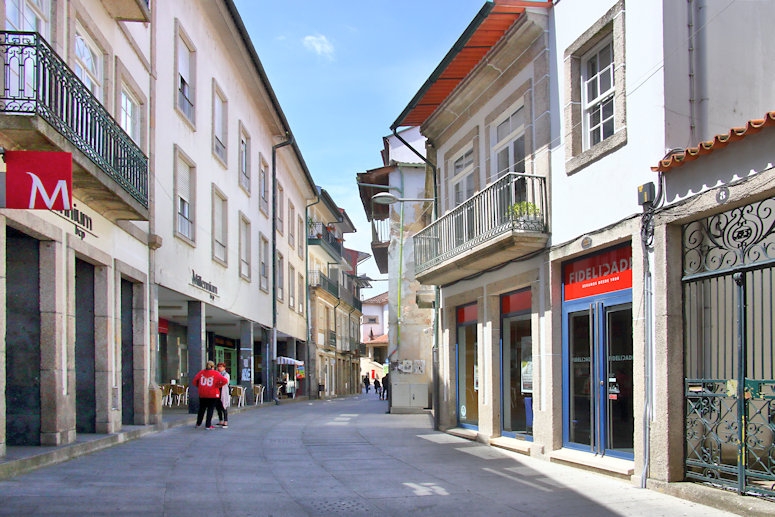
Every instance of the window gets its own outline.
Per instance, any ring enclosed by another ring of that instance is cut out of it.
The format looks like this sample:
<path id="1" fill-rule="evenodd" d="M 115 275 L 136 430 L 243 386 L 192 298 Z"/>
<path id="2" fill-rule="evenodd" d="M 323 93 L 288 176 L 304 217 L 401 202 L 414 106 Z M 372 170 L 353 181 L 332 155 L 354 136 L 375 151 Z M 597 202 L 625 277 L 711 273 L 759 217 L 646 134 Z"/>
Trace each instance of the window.
<path id="1" fill-rule="evenodd" d="M 264 214 L 268 216 L 268 189 L 267 166 L 266 162 L 261 154 L 259 154 L 259 194 L 260 198 L 259 203 L 260 209 Z"/>
<path id="2" fill-rule="evenodd" d="M 129 90 L 122 88 L 120 96 L 120 124 L 122 128 L 134 142 L 140 145 L 141 133 L 141 119 L 140 104 Z"/>
<path id="3" fill-rule="evenodd" d="M 212 202 L 213 200 L 212 232 L 213 240 L 212 244 L 213 250 L 213 258 L 225 265 L 227 262 L 227 247 L 228 243 L 227 239 L 228 221 L 228 204 L 225 195 L 221 192 L 213 184 Z"/>
<path id="4" fill-rule="evenodd" d="M 379 320 L 378 316 L 364 316 L 363 323 L 366 324 L 379 324 Z"/>
<path id="5" fill-rule="evenodd" d="M 470 148 L 453 161 L 453 166 L 454 176 L 452 181 L 453 189 L 453 207 L 458 206 L 474 194 L 475 190 L 474 163 L 474 155 L 473 148 Z"/>
<path id="6" fill-rule="evenodd" d="M 284 274 L 285 265 L 284 258 L 282 254 L 278 252 L 277 255 L 277 292 L 277 298 L 280 302 L 284 300 Z"/>
<path id="7" fill-rule="evenodd" d="M 103 76 L 102 53 L 97 46 L 91 39 L 80 24 L 77 24 L 76 31 L 74 48 L 75 64 L 75 72 L 78 77 L 95 97 L 102 100 L 102 80 Z"/>
<path id="8" fill-rule="evenodd" d="M 176 195 L 176 206 L 177 234 L 193 242 L 195 238 L 194 230 L 195 228 L 194 206 L 195 202 L 195 179 L 194 169 L 192 165 L 184 159 L 182 155 L 178 153 L 176 156 L 175 181 Z"/>
<path id="9" fill-rule="evenodd" d="M 288 242 L 291 247 L 295 247 L 296 245 L 294 226 L 293 222 L 296 218 L 295 206 L 289 201 L 288 206 L 288 223 L 289 221 L 288 230 Z"/>
<path id="10" fill-rule="evenodd" d="M 301 215 L 299 215 L 297 225 L 298 230 L 297 233 L 297 253 L 300 258 L 304 258 L 304 248 L 305 240 L 306 236 L 304 228 L 304 221 Z"/>
<path id="11" fill-rule="evenodd" d="M 526 107 L 520 106 L 503 119 L 494 124 L 492 130 L 492 145 L 493 159 L 496 167 L 494 180 L 500 178 L 510 172 L 525 173 L 525 139 L 524 132 Z"/>
<path id="12" fill-rule="evenodd" d="M 240 124 L 239 158 L 239 185 L 248 193 L 250 193 L 250 181 L 251 177 L 250 166 L 250 138 Z"/>
<path id="13" fill-rule="evenodd" d="M 213 80 L 213 153 L 225 164 L 227 163 L 228 113 L 228 105 L 224 95 Z"/>
<path id="14" fill-rule="evenodd" d="M 240 212 L 239 230 L 240 240 L 239 246 L 240 260 L 240 268 L 239 273 L 242 278 L 249 280 L 251 276 L 250 251 L 250 221 Z"/>
<path id="15" fill-rule="evenodd" d="M 564 53 L 566 85 L 564 94 L 568 100 L 564 109 L 565 139 L 566 154 L 569 158 L 566 164 L 566 172 L 570 175 L 627 143 L 625 90 L 624 31 L 625 25 L 624 0 L 619 0 L 610 10 L 566 49 Z"/>
<path id="16" fill-rule="evenodd" d="M 267 291 L 268 289 L 269 267 L 268 261 L 269 259 L 269 241 L 262 235 L 260 235 L 259 253 L 260 267 L 260 289 Z"/>
<path id="17" fill-rule="evenodd" d="M 177 64 L 177 107 L 189 121 L 193 123 L 195 119 L 195 51 L 190 41 L 185 35 L 179 27 L 176 42 Z"/>
<path id="18" fill-rule="evenodd" d="M 613 42 L 608 38 L 604 43 L 583 58 L 582 75 L 582 103 L 584 111 L 584 133 L 585 141 L 584 148 L 588 149 L 614 134 L 614 85 Z"/>
<path id="19" fill-rule="evenodd" d="M 304 314 L 304 305 L 306 296 L 304 278 L 303 274 L 299 274 L 298 277 L 297 291 L 298 293 L 298 311 L 300 314 Z"/>
<path id="20" fill-rule="evenodd" d="M 279 233 L 282 234 L 284 233 L 284 223 L 283 219 L 284 205 L 284 189 L 278 182 L 277 187 L 277 196 L 276 219 L 276 228 Z"/>
<path id="21" fill-rule="evenodd" d="M 296 279 L 295 268 L 289 264 L 288 277 L 288 305 L 291 310 L 296 310 L 295 303 Z"/>
<path id="22" fill-rule="evenodd" d="M 46 40 L 50 40 L 49 27 L 49 21 L 51 10 L 49 0 L 6 0 L 5 4 L 6 8 L 6 29 L 10 31 L 24 31 L 37 32 L 43 36 Z"/>

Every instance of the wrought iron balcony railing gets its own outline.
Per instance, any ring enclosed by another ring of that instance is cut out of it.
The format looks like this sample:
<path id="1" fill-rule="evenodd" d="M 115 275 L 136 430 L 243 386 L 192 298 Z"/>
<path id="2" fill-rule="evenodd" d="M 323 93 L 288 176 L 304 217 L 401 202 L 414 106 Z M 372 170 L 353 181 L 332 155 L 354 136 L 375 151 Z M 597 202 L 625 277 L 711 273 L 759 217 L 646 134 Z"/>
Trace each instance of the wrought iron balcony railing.
<path id="1" fill-rule="evenodd" d="M 502 234 L 517 232 L 531 232 L 546 233 L 547 227 L 546 178 L 524 173 L 508 173 L 448 213 L 417 233 L 413 238 L 417 274 L 450 260 L 459 255 Z"/>
<path id="2" fill-rule="evenodd" d="M 339 296 L 339 287 L 337 283 L 329 278 L 323 273 L 320 271 L 311 271 L 309 275 L 309 285 L 312 287 L 321 287 L 334 296 L 338 298 Z"/>
<path id="3" fill-rule="evenodd" d="M 310 222 L 308 226 L 308 243 L 322 242 L 332 250 L 335 256 L 342 256 L 343 250 L 342 243 L 338 240 L 333 232 L 329 230 L 327 226 L 321 222 Z"/>
<path id="4" fill-rule="evenodd" d="M 0 99 L 0 113 L 39 115 L 64 136 L 137 201 L 148 209 L 148 160 L 140 149 L 75 74 L 38 33 L 0 31 L 0 51 L 3 61 L 3 90 Z"/>

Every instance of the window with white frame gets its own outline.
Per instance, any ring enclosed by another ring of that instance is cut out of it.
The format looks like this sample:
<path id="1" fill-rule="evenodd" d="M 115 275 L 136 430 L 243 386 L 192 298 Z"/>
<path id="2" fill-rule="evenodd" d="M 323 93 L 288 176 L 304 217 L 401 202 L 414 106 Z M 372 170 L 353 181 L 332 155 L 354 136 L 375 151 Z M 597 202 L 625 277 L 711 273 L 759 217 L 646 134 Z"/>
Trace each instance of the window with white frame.
<path id="1" fill-rule="evenodd" d="M 582 58 L 582 102 L 584 114 L 584 148 L 587 149 L 599 143 L 614 134 L 614 100 L 615 90 L 613 50 L 613 42 L 611 38 L 606 38 L 602 43 Z"/>
<path id="2" fill-rule="evenodd" d="M 379 317 L 377 316 L 368 316 L 364 315 L 363 318 L 363 323 L 366 324 L 379 324 Z"/>
<path id="3" fill-rule="evenodd" d="M 176 205 L 177 234 L 191 241 L 195 241 L 195 218 L 194 214 L 195 198 L 195 177 L 193 165 L 185 160 L 182 155 L 178 153 L 176 157 L 175 177 L 176 197 Z"/>
<path id="4" fill-rule="evenodd" d="M 267 164 L 261 153 L 259 153 L 259 208 L 265 215 L 269 215 L 268 185 Z"/>
<path id="5" fill-rule="evenodd" d="M 228 121 L 228 103 L 224 95 L 213 80 L 213 152 L 224 164 L 227 163 Z"/>
<path id="6" fill-rule="evenodd" d="M 276 219 L 276 228 L 279 233 L 282 234 L 284 233 L 284 217 L 283 219 L 285 205 L 284 200 L 284 190 L 282 186 L 278 182 L 277 187 L 277 196 Z"/>
<path id="7" fill-rule="evenodd" d="M 282 254 L 278 252 L 276 260 L 277 260 L 277 298 L 280 302 L 284 300 L 285 265 L 284 258 Z"/>
<path id="8" fill-rule="evenodd" d="M 251 249 L 250 234 L 250 229 L 251 225 L 249 220 L 244 214 L 240 213 L 239 226 L 239 232 L 240 240 L 239 244 L 240 264 L 240 276 L 245 279 L 251 279 L 251 274 L 250 249 Z"/>
<path id="9" fill-rule="evenodd" d="M 473 148 L 470 148 L 464 152 L 457 158 L 453 161 L 453 207 L 458 206 L 474 194 L 475 187 L 474 174 L 474 157 Z"/>
<path id="10" fill-rule="evenodd" d="M 228 260 L 227 253 L 228 240 L 227 239 L 228 235 L 227 231 L 228 227 L 228 203 L 225 195 L 213 185 L 212 198 L 213 205 L 212 226 L 212 232 L 213 240 L 212 244 L 213 250 L 213 258 L 222 263 L 226 264 Z"/>
<path id="11" fill-rule="evenodd" d="M 239 153 L 239 185 L 248 193 L 250 193 L 250 181 L 251 177 L 250 166 L 250 138 L 242 126 L 240 130 Z"/>
<path id="12" fill-rule="evenodd" d="M 177 107 L 189 121 L 194 122 L 195 110 L 195 73 L 196 69 L 195 58 L 195 50 L 189 39 L 183 33 L 180 29 L 176 38 L 177 68 Z"/>
<path id="13" fill-rule="evenodd" d="M 291 310 L 296 310 L 295 301 L 296 303 L 295 291 L 296 293 L 296 275 L 295 268 L 289 264 L 288 273 L 288 305 Z"/>
<path id="14" fill-rule="evenodd" d="M 120 126 L 135 143 L 140 144 L 141 136 L 141 118 L 140 104 L 135 97 L 126 87 L 122 87 L 120 97 L 121 106 L 120 107 Z"/>
<path id="15" fill-rule="evenodd" d="M 96 98 L 101 100 L 103 91 L 103 63 L 102 61 L 103 53 L 80 24 L 76 24 L 76 31 L 74 47 L 75 67 L 75 71 L 76 75 Z"/>
<path id="16" fill-rule="evenodd" d="M 259 249 L 259 259 L 260 263 L 259 267 L 260 281 L 260 289 L 266 291 L 268 290 L 269 270 L 269 240 L 262 234 L 260 234 Z"/>
<path id="17" fill-rule="evenodd" d="M 23 31 L 36 32 L 43 36 L 47 41 L 50 41 L 50 25 L 49 21 L 51 16 L 51 5 L 49 0 L 5 0 L 6 18 L 6 29 L 10 31 Z"/>
<path id="18" fill-rule="evenodd" d="M 525 138 L 524 131 L 526 110 L 524 106 L 520 106 L 512 110 L 504 117 L 493 123 L 491 136 L 492 146 L 492 159 L 495 167 L 493 180 L 497 180 L 509 172 L 525 173 Z"/>
<path id="19" fill-rule="evenodd" d="M 296 246 L 295 235 L 294 223 L 293 223 L 296 218 L 296 213 L 295 206 L 289 200 L 288 205 L 288 243 L 292 248 Z"/>
<path id="20" fill-rule="evenodd" d="M 304 258 L 304 245 L 306 236 L 303 217 L 299 214 L 297 224 L 297 253 L 300 258 Z"/>
<path id="21" fill-rule="evenodd" d="M 627 140 L 625 78 L 625 21 L 624 0 L 618 0 L 609 10 L 574 41 L 564 52 L 565 82 L 565 97 L 573 102 L 567 102 L 564 108 L 564 119 L 567 126 L 565 142 L 566 159 L 566 174 L 572 174 L 626 144 Z"/>

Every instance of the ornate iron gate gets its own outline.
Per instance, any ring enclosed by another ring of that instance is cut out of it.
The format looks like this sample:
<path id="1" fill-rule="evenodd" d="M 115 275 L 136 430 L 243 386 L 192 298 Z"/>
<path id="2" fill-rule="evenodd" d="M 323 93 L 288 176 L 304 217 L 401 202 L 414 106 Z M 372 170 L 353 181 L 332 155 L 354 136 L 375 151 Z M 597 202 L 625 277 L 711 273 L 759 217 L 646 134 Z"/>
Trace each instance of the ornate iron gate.
<path id="1" fill-rule="evenodd" d="M 775 497 L 775 369 L 773 361 L 775 334 L 773 294 L 775 290 L 775 197 L 686 224 L 683 228 L 683 276 L 685 388 L 685 478 L 732 487 L 740 493 L 754 493 Z"/>

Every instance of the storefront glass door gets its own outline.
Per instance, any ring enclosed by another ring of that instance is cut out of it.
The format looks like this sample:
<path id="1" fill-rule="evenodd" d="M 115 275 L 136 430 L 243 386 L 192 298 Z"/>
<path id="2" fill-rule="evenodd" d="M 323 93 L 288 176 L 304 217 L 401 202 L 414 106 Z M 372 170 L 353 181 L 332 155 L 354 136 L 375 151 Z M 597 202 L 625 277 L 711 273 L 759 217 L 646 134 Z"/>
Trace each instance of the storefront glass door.
<path id="1" fill-rule="evenodd" d="M 564 440 L 568 446 L 585 449 L 595 453 L 631 458 L 633 453 L 632 349 L 632 306 L 627 295 L 597 297 L 589 301 L 581 301 L 566 304 L 564 327 L 567 343 L 566 383 L 564 411 L 565 417 Z"/>
<path id="2" fill-rule="evenodd" d="M 478 428 L 478 409 L 479 375 L 477 335 L 476 304 L 458 308 L 456 369 L 457 373 L 457 400 L 459 425 L 466 427 Z"/>

